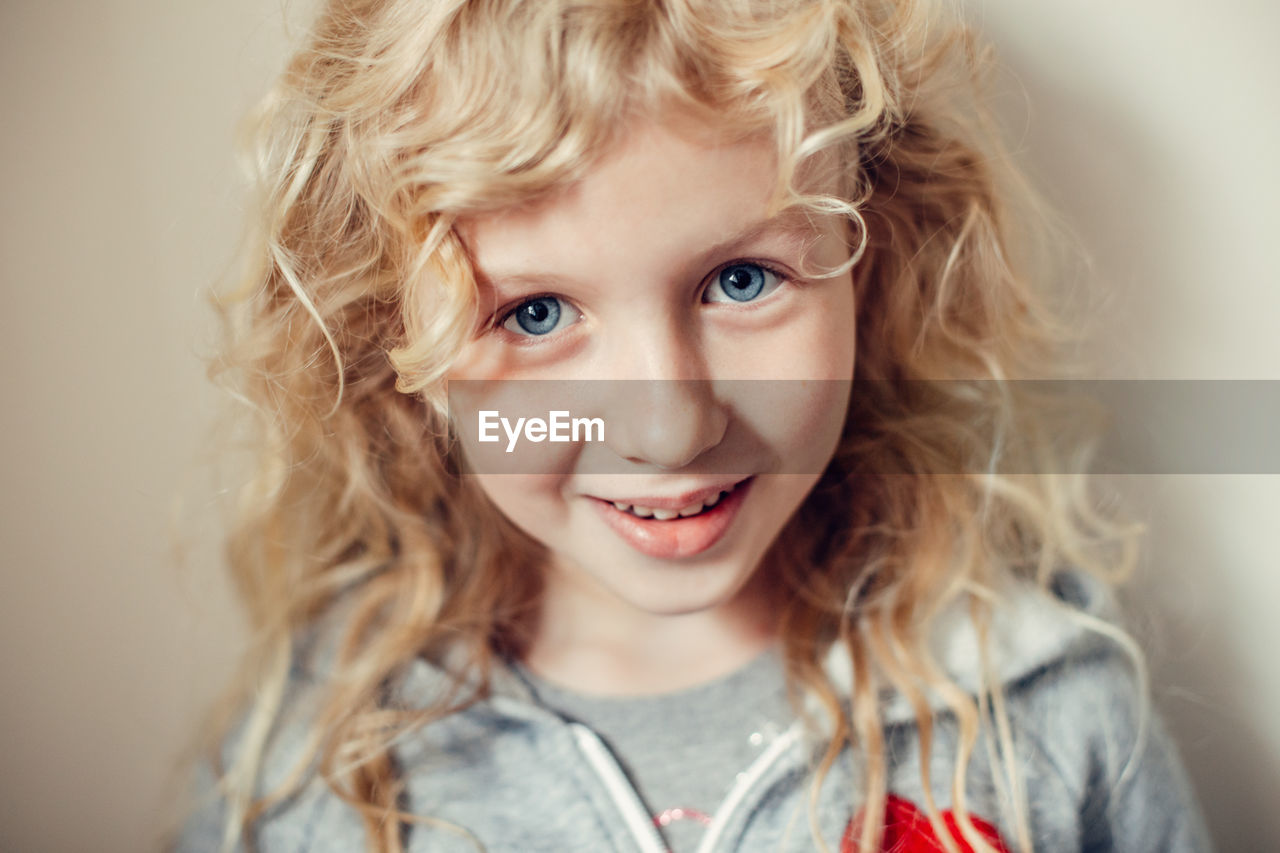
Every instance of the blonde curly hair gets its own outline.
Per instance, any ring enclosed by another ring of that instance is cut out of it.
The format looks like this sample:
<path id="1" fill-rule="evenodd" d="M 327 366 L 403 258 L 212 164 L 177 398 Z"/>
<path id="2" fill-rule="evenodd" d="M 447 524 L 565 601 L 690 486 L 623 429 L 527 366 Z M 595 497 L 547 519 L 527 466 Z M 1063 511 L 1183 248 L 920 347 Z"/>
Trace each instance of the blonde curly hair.
<path id="1" fill-rule="evenodd" d="M 855 396 L 836 457 L 773 547 L 790 593 L 780 625 L 793 691 L 819 698 L 835 728 L 813 789 L 848 744 L 863 766 L 861 850 L 879 850 L 888 782 L 879 693 L 895 688 L 916 706 L 926 793 L 931 719 L 926 692 L 944 697 L 960 727 L 951 798 L 963 841 L 976 851 L 992 850 L 965 812 L 965 767 L 984 726 L 1010 745 L 998 683 L 970 696 L 944 673 L 925 642 L 934 615 L 960 600 L 981 626 L 990 617 L 999 580 L 1011 574 L 1042 586 L 1066 562 L 1114 579 L 1133 557 L 1117 526 L 1092 512 L 1077 456 L 1053 462 L 1045 411 L 1010 392 L 1009 380 L 1053 375 L 1061 327 L 1014 257 L 1023 239 L 1009 201 L 1024 194 L 977 103 L 982 58 L 966 28 L 925 2 L 890 0 L 332 0 L 251 123 L 259 201 L 244 286 L 220 296 L 230 336 L 214 369 L 251 411 L 258 469 L 243 496 L 229 548 L 230 569 L 254 630 L 254 643 L 213 730 L 220 740 L 235 716 L 241 732 L 232 761 L 217 771 L 227 804 L 227 847 L 315 773 L 364 818 L 370 850 L 402 851 L 404 824 L 431 818 L 403 813 L 391 740 L 484 696 L 488 673 L 537 603 L 539 550 L 454 471 L 442 380 L 475 325 L 477 295 L 473 272 L 453 226 L 462 217 L 527 202 L 586 175 L 630 116 L 689 109 L 747 135 L 772 135 L 784 188 L 817 153 L 835 154 L 843 176 L 839 197 L 794 197 L 857 222 L 863 241 L 854 276 L 858 312 Z M 334 637 L 300 759 L 274 790 L 257 795 L 269 740 L 286 707 L 301 637 L 323 623 Z M 393 708 L 384 699 L 411 660 L 459 653 L 478 685 L 425 708 Z M 848 709 L 821 664 L 834 643 L 847 647 L 854 689 Z M 1016 766 L 1005 763 L 1020 848 L 1032 847 Z M 959 849 L 931 800 L 926 811 L 948 850 Z"/>

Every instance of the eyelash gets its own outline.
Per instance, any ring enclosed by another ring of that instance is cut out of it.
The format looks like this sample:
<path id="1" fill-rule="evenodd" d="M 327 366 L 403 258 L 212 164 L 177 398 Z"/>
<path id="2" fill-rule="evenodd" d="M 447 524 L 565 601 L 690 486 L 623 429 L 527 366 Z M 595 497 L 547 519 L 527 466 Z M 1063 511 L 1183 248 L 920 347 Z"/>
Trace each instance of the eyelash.
<path id="1" fill-rule="evenodd" d="M 550 333 L 545 335 L 525 334 L 514 332 L 505 328 L 506 323 L 524 306 L 542 299 L 554 299 L 563 304 L 567 304 L 581 316 L 581 312 L 566 298 L 554 293 L 538 293 L 522 297 L 495 312 L 486 326 L 487 331 L 506 332 L 508 336 L 522 343 L 531 343 L 546 338 L 556 337 L 558 333 Z M 744 258 L 730 261 L 717 267 L 705 280 L 699 291 L 699 304 L 726 304 L 722 301 L 708 303 L 705 299 L 706 293 L 716 285 L 719 276 L 728 270 L 738 266 L 754 266 L 777 278 L 777 283 L 771 292 L 762 298 L 766 299 L 783 286 L 794 281 L 792 276 L 771 263 L 755 259 Z M 744 306 L 756 304 L 760 299 L 754 299 L 736 304 Z"/>
<path id="2" fill-rule="evenodd" d="M 505 332 L 509 336 L 515 338 L 520 342 L 530 342 L 555 336 L 554 332 L 544 335 L 522 334 L 505 329 L 505 325 L 522 307 L 544 299 L 553 299 L 564 305 L 568 305 L 581 316 L 581 312 L 567 299 L 554 293 L 543 293 L 526 296 L 495 313 L 494 318 L 490 323 L 490 327 L 499 332 Z"/>

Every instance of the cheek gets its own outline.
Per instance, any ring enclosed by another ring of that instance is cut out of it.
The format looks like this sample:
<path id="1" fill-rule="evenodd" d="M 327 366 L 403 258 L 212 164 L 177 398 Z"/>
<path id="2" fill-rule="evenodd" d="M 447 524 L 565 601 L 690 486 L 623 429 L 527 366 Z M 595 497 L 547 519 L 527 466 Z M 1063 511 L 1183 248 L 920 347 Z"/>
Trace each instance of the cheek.
<path id="1" fill-rule="evenodd" d="M 547 400 L 540 398 L 535 383 L 451 380 L 449 388 L 450 417 L 454 435 L 462 451 L 465 472 L 506 518 L 536 540 L 546 544 L 568 515 L 562 490 L 574 466 L 577 450 L 574 444 L 549 442 L 544 429 L 541 441 L 526 428 L 531 419 L 548 420 Z"/>
<path id="2" fill-rule="evenodd" d="M 449 384 L 449 415 L 453 435 L 462 451 L 466 472 L 481 475 L 511 475 L 550 481 L 568 476 L 575 464 L 576 446 L 566 439 L 567 425 L 554 419 L 553 412 L 570 408 L 565 402 L 572 385 L 553 384 L 554 394 L 548 391 L 546 383 L 494 380 L 450 380 Z M 492 487 L 501 490 L 502 486 L 496 483 Z"/>
<path id="3" fill-rule="evenodd" d="M 521 474 L 477 474 L 473 476 L 481 490 L 506 518 L 534 539 L 546 545 L 551 545 L 557 531 L 567 523 L 568 508 L 559 491 L 563 480 L 557 475 Z"/>
<path id="4" fill-rule="evenodd" d="M 825 469 L 836 447 L 844 425 L 851 392 L 851 381 L 842 379 L 821 379 L 817 380 L 775 380 L 747 383 L 735 383 L 736 392 L 733 406 L 742 430 L 771 458 L 766 467 L 776 473 L 798 475 L 818 475 Z"/>
<path id="5" fill-rule="evenodd" d="M 761 378 L 840 380 L 852 378 L 856 344 L 856 310 L 851 276 L 847 274 L 835 280 L 814 282 L 804 286 L 793 298 L 793 305 L 774 327 L 753 334 L 750 340 L 735 341 L 736 352 L 716 355 L 726 362 L 725 367 L 741 363 L 742 353 L 747 347 L 752 354 L 753 373 Z"/>
<path id="6" fill-rule="evenodd" d="M 772 451 L 782 473 L 819 474 L 830 460 L 844 425 L 850 398 L 856 347 L 855 312 L 851 281 L 844 277 L 821 286 L 805 311 L 760 343 L 761 382 L 744 383 L 735 407 L 748 429 L 761 439 Z"/>
<path id="7" fill-rule="evenodd" d="M 820 316 L 812 318 L 809 339 L 814 344 L 807 349 L 811 360 L 809 375 L 830 379 L 852 379 L 856 348 L 856 308 L 851 274 L 847 274 L 836 281 L 822 294 Z"/>

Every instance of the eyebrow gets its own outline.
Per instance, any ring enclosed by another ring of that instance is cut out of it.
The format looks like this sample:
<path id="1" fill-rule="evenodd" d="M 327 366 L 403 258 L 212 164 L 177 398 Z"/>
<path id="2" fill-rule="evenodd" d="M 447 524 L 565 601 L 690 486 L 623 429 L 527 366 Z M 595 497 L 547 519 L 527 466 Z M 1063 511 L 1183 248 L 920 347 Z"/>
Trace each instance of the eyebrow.
<path id="1" fill-rule="evenodd" d="M 769 237 L 776 237 L 787 240 L 789 249 L 801 250 L 805 238 L 817 236 L 818 230 L 803 208 L 790 207 L 769 218 L 749 225 L 733 235 L 708 247 L 689 260 L 686 266 L 690 269 L 706 267 L 716 258 L 735 254 L 748 245 Z M 571 280 L 560 274 L 542 272 L 514 272 L 507 274 L 487 275 L 479 265 L 473 262 L 477 283 L 494 291 L 530 286 L 553 289 Z"/>
<path id="2" fill-rule="evenodd" d="M 758 241 L 766 237 L 775 236 L 799 243 L 801 238 L 818 235 L 818 229 L 802 208 L 790 207 L 771 217 L 749 226 L 738 233 L 710 247 L 698 256 L 698 262 L 704 265 L 715 257 L 736 253 L 741 247 Z"/>

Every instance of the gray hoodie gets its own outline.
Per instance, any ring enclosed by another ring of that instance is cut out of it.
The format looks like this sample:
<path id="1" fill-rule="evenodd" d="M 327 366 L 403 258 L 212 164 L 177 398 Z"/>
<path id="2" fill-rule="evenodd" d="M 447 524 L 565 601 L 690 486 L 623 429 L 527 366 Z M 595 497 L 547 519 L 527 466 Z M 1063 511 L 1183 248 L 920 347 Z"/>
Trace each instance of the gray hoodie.
<path id="1" fill-rule="evenodd" d="M 1055 585 L 1055 597 L 1014 587 L 1007 590 L 990 638 L 994 664 L 1004 685 L 1017 766 L 1023 779 L 1033 843 L 1037 851 L 1207 851 L 1211 845 L 1176 752 L 1136 684 L 1132 662 L 1116 641 L 1088 627 L 1088 620 L 1112 616 L 1105 593 L 1078 575 L 1063 574 Z M 506 669 L 494 677 L 492 697 L 401 739 L 392 752 L 407 785 L 401 805 L 432 820 L 406 831 L 408 851 L 521 851 L 660 853 L 667 849 L 647 809 L 604 740 L 586 725 L 565 718 L 535 702 L 527 682 Z M 696 851 L 817 851 L 809 821 L 811 769 L 824 752 L 824 735 L 797 720 L 744 767 L 725 767 L 725 779 L 733 783 Z M 367 846 L 362 820 L 317 779 L 267 814 L 252 833 L 260 853 L 353 852 Z M 883 709 L 891 793 L 924 808 L 919 736 L 912 707 L 900 695 L 885 696 Z M 1014 822 L 1001 793 L 1004 776 L 994 738 L 983 735 L 974 752 L 966 774 L 965 807 L 997 828 L 1008 850 L 1017 850 Z M 830 850 L 840 851 L 863 786 L 849 748 L 830 769 L 812 804 L 815 827 Z M 960 686 L 973 691 L 978 683 L 977 637 L 959 608 L 941 617 L 933 636 L 937 657 Z M 939 809 L 949 810 L 958 724 L 941 700 L 936 700 L 930 770 L 932 794 Z M 222 804 L 208 796 L 212 780 L 207 767 L 200 767 L 195 782 L 203 804 L 185 824 L 175 850 L 186 853 L 219 849 Z M 283 726 L 269 751 L 262 785 L 269 791 L 292 765 L 301 743 L 302 725 Z M 399 699 L 410 705 L 431 703 L 449 681 L 441 671 L 419 660 L 408 674 Z M 836 684 L 848 693 L 848 660 L 838 648 L 826 663 Z"/>

